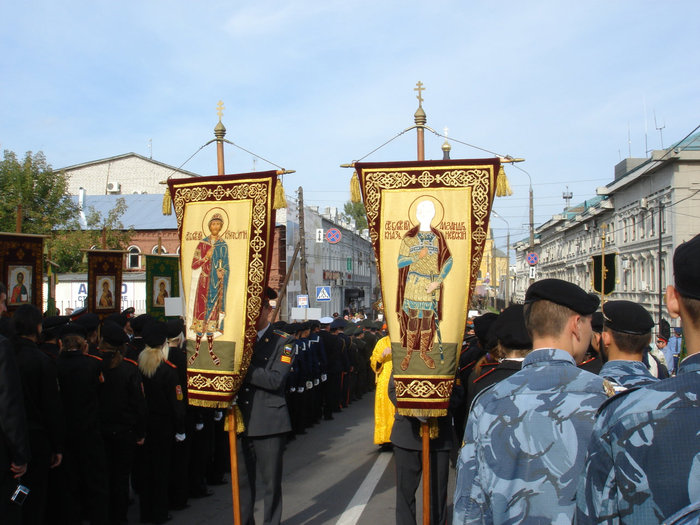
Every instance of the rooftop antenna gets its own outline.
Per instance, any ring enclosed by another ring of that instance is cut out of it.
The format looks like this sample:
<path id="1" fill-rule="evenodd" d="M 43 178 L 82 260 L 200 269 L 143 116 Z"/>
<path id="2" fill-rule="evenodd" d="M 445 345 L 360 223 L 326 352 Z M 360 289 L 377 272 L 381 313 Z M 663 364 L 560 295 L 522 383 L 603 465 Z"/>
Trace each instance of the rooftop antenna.
<path id="1" fill-rule="evenodd" d="M 255 158 L 253 158 L 253 167 L 252 171 L 254 172 L 256 171 L 256 167 L 257 159 Z"/>
<path id="2" fill-rule="evenodd" d="M 152 139 L 149 139 L 148 141 L 149 159 L 152 159 Z"/>
<path id="3" fill-rule="evenodd" d="M 567 185 L 566 187 L 566 191 L 563 192 L 562 196 L 566 203 L 565 209 L 567 209 L 570 207 L 570 203 L 573 197 L 573 193 L 569 191 L 569 189 Z"/>
<path id="4" fill-rule="evenodd" d="M 630 124 L 628 121 L 628 158 L 630 158 L 632 157 L 631 152 L 631 133 Z"/>
<path id="5" fill-rule="evenodd" d="M 663 142 L 663 130 L 665 127 L 665 123 L 664 121 L 664 125 L 660 127 L 657 125 L 657 121 L 655 112 L 654 110 L 654 114 L 655 126 L 656 130 L 659 131 L 660 135 L 661 145 L 661 149 L 665 148 L 664 147 Z"/>

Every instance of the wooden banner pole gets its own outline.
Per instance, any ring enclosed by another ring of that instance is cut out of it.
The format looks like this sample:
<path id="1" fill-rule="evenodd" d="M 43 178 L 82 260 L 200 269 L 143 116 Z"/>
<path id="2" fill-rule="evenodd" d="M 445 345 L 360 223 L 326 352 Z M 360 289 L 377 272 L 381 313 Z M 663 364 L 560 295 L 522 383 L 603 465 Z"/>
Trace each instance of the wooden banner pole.
<path id="1" fill-rule="evenodd" d="M 238 470 L 237 446 L 236 423 L 234 409 L 230 408 L 227 415 L 228 419 L 230 456 L 231 479 L 233 508 L 234 525 L 241 525 L 240 502 L 240 496 Z"/>
<path id="2" fill-rule="evenodd" d="M 429 453 L 430 449 L 429 426 L 428 422 L 421 422 L 422 440 L 422 459 L 423 481 L 423 525 L 430 525 L 430 458 Z M 419 107 L 414 116 L 414 121 L 416 125 L 417 137 L 417 160 L 421 161 L 425 160 L 424 135 L 424 128 L 427 122 L 427 118 L 422 106 L 422 91 L 425 90 L 421 81 L 419 81 L 414 89 L 418 93 L 417 98 L 419 102 Z"/>

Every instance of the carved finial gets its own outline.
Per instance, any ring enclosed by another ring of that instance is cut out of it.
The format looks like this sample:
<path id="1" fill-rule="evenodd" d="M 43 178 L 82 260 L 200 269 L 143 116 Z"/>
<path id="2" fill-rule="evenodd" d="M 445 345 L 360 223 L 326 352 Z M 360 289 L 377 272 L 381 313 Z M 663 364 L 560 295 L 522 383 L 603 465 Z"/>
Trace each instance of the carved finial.
<path id="1" fill-rule="evenodd" d="M 217 114 L 219 118 L 219 121 L 221 121 L 223 114 L 224 108 L 225 110 L 224 104 L 222 100 L 220 100 L 217 105 Z"/>
<path id="2" fill-rule="evenodd" d="M 417 87 L 413 90 L 418 92 L 417 98 L 419 102 L 419 107 L 422 107 L 423 98 L 422 97 L 422 93 L 425 89 L 421 81 L 418 81 L 416 85 Z"/>

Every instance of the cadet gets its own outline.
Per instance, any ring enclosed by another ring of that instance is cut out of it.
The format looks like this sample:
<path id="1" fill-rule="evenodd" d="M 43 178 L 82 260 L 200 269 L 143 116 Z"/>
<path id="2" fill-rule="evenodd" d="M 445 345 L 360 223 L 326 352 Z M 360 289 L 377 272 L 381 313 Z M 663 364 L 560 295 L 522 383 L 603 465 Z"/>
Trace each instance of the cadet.
<path id="1" fill-rule="evenodd" d="M 22 509 L 22 519 L 24 524 L 43 524 L 46 505 L 48 475 L 49 469 L 58 467 L 62 463 L 65 434 L 65 424 L 55 365 L 50 358 L 40 351 L 37 345 L 40 335 L 42 319 L 40 311 L 33 305 L 26 304 L 18 307 L 12 318 L 12 324 L 15 334 L 13 339 L 23 392 L 31 456 L 22 483 L 31 489 Z"/>
<path id="2" fill-rule="evenodd" d="M 474 401 L 465 432 L 464 445 L 460 452 L 454 503 L 454 523 L 493 522 L 571 523 L 575 509 L 576 482 L 583 466 L 584 452 L 590 436 L 596 411 L 606 398 L 603 379 L 577 368 L 576 364 L 583 358 L 591 339 L 591 315 L 598 307 L 599 299 L 571 283 L 557 279 L 545 279 L 530 285 L 525 296 L 525 322 L 535 349 L 523 361 L 522 370 L 480 393 Z"/>
<path id="3" fill-rule="evenodd" d="M 176 441 L 180 442 L 185 440 L 185 407 L 183 391 L 178 379 L 176 366 L 164 359 L 164 348 L 166 344 L 167 332 L 166 324 L 160 321 L 151 320 L 143 327 L 142 336 L 145 347 L 138 356 L 139 368 L 142 374 L 148 414 L 146 436 L 144 445 L 140 450 L 139 460 L 140 486 L 140 516 L 141 522 L 163 523 L 169 519 L 168 510 L 168 487 L 172 444 Z"/>
<path id="4" fill-rule="evenodd" d="M 674 250 L 673 265 L 675 285 L 668 286 L 666 293 L 668 313 L 674 318 L 681 317 L 689 355 L 680 363 L 676 376 L 635 390 L 631 389 L 613 398 L 601 408 L 588 450 L 585 469 L 577 495 L 577 523 L 607 522 L 643 524 L 652 523 L 657 524 L 681 509 L 700 499 L 700 464 L 698 460 L 700 427 L 700 234 Z"/>
<path id="5" fill-rule="evenodd" d="M 103 362 L 103 372 L 105 379 L 100 398 L 100 410 L 102 434 L 107 454 L 107 470 L 109 482 L 109 522 L 114 525 L 126 522 L 129 497 L 129 479 L 132 470 L 135 446 L 143 446 L 146 429 L 146 407 L 141 376 L 136 363 L 122 358 L 128 338 L 122 327 L 110 321 L 106 321 L 101 328 L 101 339 L 98 345 Z"/>
<path id="6" fill-rule="evenodd" d="M 494 332 L 499 346 L 499 352 L 503 357 L 497 367 L 491 367 L 479 377 L 475 379 L 468 385 L 468 404 L 480 392 L 486 388 L 508 377 L 521 370 L 523 360 L 532 349 L 532 342 L 525 325 L 523 310 L 523 305 L 511 305 L 502 312 L 496 319 L 493 325 Z M 471 406 L 467 404 L 467 411 Z"/>
<path id="7" fill-rule="evenodd" d="M 327 362 L 327 380 L 324 384 L 323 393 L 323 410 L 324 420 L 333 420 L 332 412 L 340 412 L 340 401 L 343 363 L 341 354 L 342 344 L 338 337 L 330 333 L 330 325 L 334 319 L 330 317 L 325 317 L 320 319 L 321 329 L 318 333 L 319 338 L 323 345 Z"/>
<path id="8" fill-rule="evenodd" d="M 282 508 L 282 462 L 287 433 L 292 429 L 284 395 L 288 377 L 294 357 L 292 339 L 287 333 L 273 330 L 269 321 L 277 295 L 274 290 L 266 288 L 260 315 L 256 323 L 258 337 L 242 387 L 237 396 L 237 403 L 241 411 L 245 428 L 238 442 L 241 515 L 241 524 L 248 525 L 254 524 L 254 510 L 256 495 L 256 467 L 260 467 L 265 489 L 264 500 L 264 525 L 277 525 L 281 522 Z"/>
<path id="9" fill-rule="evenodd" d="M 658 381 L 648 370 L 642 361 L 643 353 L 651 340 L 651 330 L 655 324 L 651 316 L 645 308 L 637 303 L 623 300 L 605 302 L 603 314 L 604 318 L 604 326 L 601 349 L 607 360 L 598 374 L 612 383 L 616 392 L 623 391 L 631 387 L 644 385 Z"/>

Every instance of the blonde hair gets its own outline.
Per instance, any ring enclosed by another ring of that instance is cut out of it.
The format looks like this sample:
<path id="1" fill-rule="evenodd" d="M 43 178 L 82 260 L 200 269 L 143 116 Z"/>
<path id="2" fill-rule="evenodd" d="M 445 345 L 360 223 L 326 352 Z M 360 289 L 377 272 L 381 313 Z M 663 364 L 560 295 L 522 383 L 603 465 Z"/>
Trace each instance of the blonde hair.
<path id="1" fill-rule="evenodd" d="M 144 350 L 138 355 L 138 365 L 140 370 L 144 376 L 151 378 L 154 376 L 161 362 L 166 360 L 162 347 L 156 348 L 146 346 Z"/>

